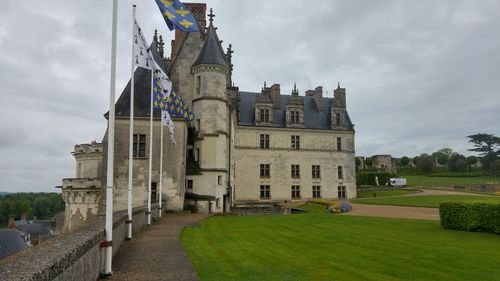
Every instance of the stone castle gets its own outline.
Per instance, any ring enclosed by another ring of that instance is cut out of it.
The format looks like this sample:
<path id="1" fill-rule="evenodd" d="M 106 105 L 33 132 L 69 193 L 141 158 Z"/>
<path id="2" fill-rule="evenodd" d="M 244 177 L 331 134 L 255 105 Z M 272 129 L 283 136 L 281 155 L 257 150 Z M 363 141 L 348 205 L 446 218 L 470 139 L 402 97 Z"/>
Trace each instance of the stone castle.
<path id="1" fill-rule="evenodd" d="M 265 83 L 260 92 L 241 92 L 232 80 L 233 67 L 231 44 L 224 50 L 218 37 L 212 11 L 207 15 L 205 3 L 186 3 L 200 26 L 200 32 L 188 33 L 176 30 L 169 58 L 165 56 L 163 39 L 155 33 L 151 50 L 156 60 L 163 62 L 162 66 L 173 82 L 174 89 L 190 107 L 196 118 L 191 122 L 174 118 L 176 147 L 165 137 L 163 145 L 163 168 L 160 172 L 160 130 L 167 130 L 161 126 L 159 109 L 154 111 L 154 133 L 149 135 L 151 71 L 137 67 L 135 74 L 133 177 L 133 206 L 143 206 L 147 203 L 148 171 L 149 157 L 153 157 L 151 185 L 153 202 L 157 202 L 159 175 L 163 174 L 163 196 L 168 210 L 194 209 L 200 212 L 226 212 L 239 204 L 255 204 L 324 198 L 331 199 L 356 197 L 354 145 L 354 128 L 346 108 L 346 91 L 337 84 L 333 98 L 324 97 L 321 85 L 300 95 L 297 88 L 288 89 L 289 94 L 282 94 L 279 83 L 268 87 Z M 75 146 L 73 153 L 76 160 L 76 178 L 63 179 L 62 191 L 66 206 L 65 230 L 70 231 L 78 228 L 98 215 L 104 204 L 105 191 L 107 136 L 106 131 L 102 143 L 94 142 Z M 114 207 L 116 211 L 127 209 L 129 143 L 130 90 L 130 81 L 115 104 Z M 148 154 L 150 138 L 153 138 L 152 156 Z"/>

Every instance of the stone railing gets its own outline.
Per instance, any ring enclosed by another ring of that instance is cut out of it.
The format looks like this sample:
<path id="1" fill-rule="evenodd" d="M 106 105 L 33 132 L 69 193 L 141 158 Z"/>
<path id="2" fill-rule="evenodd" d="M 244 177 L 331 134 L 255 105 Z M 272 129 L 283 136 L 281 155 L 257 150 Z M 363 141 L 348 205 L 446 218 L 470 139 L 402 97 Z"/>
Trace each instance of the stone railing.
<path id="1" fill-rule="evenodd" d="M 100 248 L 100 243 L 105 239 L 105 217 L 99 217 L 97 221 L 73 233 L 61 235 L 16 255 L 0 260 L 0 280 L 5 281 L 43 281 L 54 280 L 61 281 L 65 280 L 78 281 L 92 281 L 97 280 L 104 267 L 104 248 Z M 114 256 L 125 240 L 127 228 L 126 227 L 127 215 L 126 211 L 121 211 L 114 214 L 113 229 L 113 254 Z M 147 224 L 146 207 L 141 207 L 133 209 L 133 231 L 136 231 Z M 153 204 L 151 214 L 154 219 L 158 216 L 158 204 Z"/>

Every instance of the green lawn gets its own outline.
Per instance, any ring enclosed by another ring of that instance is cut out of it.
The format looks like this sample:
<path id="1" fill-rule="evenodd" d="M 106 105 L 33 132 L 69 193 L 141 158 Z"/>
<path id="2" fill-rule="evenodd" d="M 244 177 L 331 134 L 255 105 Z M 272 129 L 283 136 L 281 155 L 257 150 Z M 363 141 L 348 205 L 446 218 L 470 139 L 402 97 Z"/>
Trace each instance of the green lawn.
<path id="1" fill-rule="evenodd" d="M 200 228 L 185 228 L 181 240 L 202 281 L 240 280 L 244 281 L 259 280 L 315 280 L 466 280 L 498 280 L 500 276 L 500 255 L 500 236 L 493 234 L 452 231 L 441 228 L 438 222 L 432 221 L 377 218 L 335 215 L 325 213 L 325 207 L 308 204 L 304 207 L 313 212 L 306 214 L 266 216 L 212 217 L 203 221 Z"/>
<path id="2" fill-rule="evenodd" d="M 393 197 L 389 198 L 382 198 L 364 199 L 352 200 L 353 203 L 355 203 L 385 205 L 413 206 L 426 207 L 433 207 L 438 208 L 440 203 L 453 201 L 456 202 L 473 202 L 496 203 L 500 203 L 500 196 L 489 196 L 455 195 L 425 195 L 423 196 Z"/>
<path id="3" fill-rule="evenodd" d="M 416 190 L 411 190 L 398 189 L 394 190 L 386 190 L 368 191 L 358 192 L 357 194 L 357 198 L 373 198 L 373 194 L 376 193 L 376 197 L 400 196 L 403 195 L 411 194 L 417 192 Z"/>
<path id="4" fill-rule="evenodd" d="M 455 186 L 486 184 L 500 184 L 500 179 L 496 178 L 481 176 L 483 177 L 431 177 L 424 175 L 403 175 L 401 176 L 407 179 L 408 186 L 436 187 Z"/>

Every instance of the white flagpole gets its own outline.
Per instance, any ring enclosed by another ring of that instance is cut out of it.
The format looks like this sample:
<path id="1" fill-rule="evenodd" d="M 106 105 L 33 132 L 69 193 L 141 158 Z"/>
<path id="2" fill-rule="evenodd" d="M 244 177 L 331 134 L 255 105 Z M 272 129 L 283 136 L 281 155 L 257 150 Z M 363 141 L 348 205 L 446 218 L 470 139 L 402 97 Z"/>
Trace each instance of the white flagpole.
<path id="1" fill-rule="evenodd" d="M 159 205 L 158 209 L 160 218 L 162 215 L 162 202 L 163 182 L 163 134 L 164 129 L 163 118 L 163 112 L 162 115 L 162 120 L 160 123 L 160 169 L 159 188 Z"/>
<path id="2" fill-rule="evenodd" d="M 128 218 L 127 222 L 128 226 L 127 235 L 126 237 L 129 241 L 132 237 L 132 200 L 133 192 L 132 194 L 133 180 L 133 142 L 134 120 L 134 103 L 135 81 L 135 77 L 134 73 L 135 67 L 135 42 L 136 38 L 134 38 L 135 32 L 136 10 L 136 6 L 134 3 L 133 8 L 132 33 L 132 40 L 131 73 L 131 85 L 130 108 L 130 112 L 129 145 L 129 156 L 128 179 Z"/>
<path id="3" fill-rule="evenodd" d="M 115 106 L 116 66 L 117 22 L 117 0 L 113 0 L 112 21 L 112 33 L 111 56 L 110 94 L 109 105 L 108 134 L 107 163 L 106 199 L 105 233 L 106 242 L 101 245 L 105 247 L 105 263 L 103 275 L 112 275 L 112 248 L 113 226 L 113 190 L 114 168 L 113 166 L 114 162 L 114 140 Z"/>
<path id="4" fill-rule="evenodd" d="M 152 154 L 153 148 L 152 150 L 153 142 L 153 90 L 154 84 L 153 86 L 154 67 L 151 72 L 151 87 L 150 108 L 150 133 L 149 154 L 149 168 L 148 189 L 147 196 L 148 196 L 147 200 L 148 204 L 147 209 L 148 209 L 147 214 L 147 225 L 151 225 L 151 195 L 152 173 Z"/>

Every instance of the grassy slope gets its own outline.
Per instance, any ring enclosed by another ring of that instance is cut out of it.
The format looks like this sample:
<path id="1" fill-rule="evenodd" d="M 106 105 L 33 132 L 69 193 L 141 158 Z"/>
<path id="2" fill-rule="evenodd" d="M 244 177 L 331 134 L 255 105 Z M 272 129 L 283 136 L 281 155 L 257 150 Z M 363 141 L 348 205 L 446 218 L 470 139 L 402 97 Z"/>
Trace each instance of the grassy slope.
<path id="1" fill-rule="evenodd" d="M 377 193 L 376 194 L 377 197 L 381 197 L 396 196 L 405 195 L 417 192 L 416 190 L 380 190 L 376 191 L 368 191 L 358 192 L 357 194 L 357 198 L 373 198 L 373 193 Z"/>
<path id="2" fill-rule="evenodd" d="M 453 186 L 457 185 L 460 186 L 467 185 L 490 184 L 500 184 L 500 179 L 496 179 L 491 177 L 468 177 L 470 178 L 462 177 L 431 177 L 424 175 L 402 175 L 402 177 L 406 178 L 408 182 L 408 186 L 421 186 L 425 187 L 448 186 Z"/>
<path id="3" fill-rule="evenodd" d="M 376 198 L 370 199 L 352 200 L 352 202 L 357 203 L 367 204 L 388 205 L 410 206 L 431 207 L 439 207 L 440 203 L 453 201 L 458 202 L 475 202 L 496 203 L 500 203 L 500 197 L 496 196 L 479 196 L 457 195 L 425 195 L 423 196 L 393 197 L 389 198 Z"/>
<path id="4" fill-rule="evenodd" d="M 182 238 L 183 244 L 202 281 L 213 280 L 221 281 L 226 280 L 369 280 L 497 280 L 500 275 L 499 258 L 500 236 L 492 234 L 462 232 L 441 229 L 438 222 L 426 221 L 345 216 L 324 213 L 325 208 L 314 206 L 313 213 L 296 215 L 278 216 L 211 217 L 203 222 L 201 228 L 185 228 Z"/>

